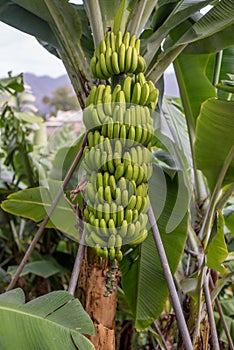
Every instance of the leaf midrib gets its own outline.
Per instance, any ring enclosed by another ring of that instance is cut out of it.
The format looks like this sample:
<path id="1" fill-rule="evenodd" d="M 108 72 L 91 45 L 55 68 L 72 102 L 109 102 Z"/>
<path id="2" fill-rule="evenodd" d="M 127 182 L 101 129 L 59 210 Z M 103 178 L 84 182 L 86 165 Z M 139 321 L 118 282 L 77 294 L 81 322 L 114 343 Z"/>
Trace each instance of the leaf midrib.
<path id="1" fill-rule="evenodd" d="M 46 317 L 41 316 L 27 312 L 23 312 L 22 310 L 17 309 L 13 309 L 9 307 L 5 307 L 1 305 L 0 306 L 0 313 L 2 310 L 5 311 L 13 313 L 20 314 L 25 316 L 30 317 L 41 320 L 45 322 L 51 323 L 51 324 L 56 326 L 57 327 L 61 327 L 70 331 L 77 331 L 79 334 L 80 332 L 76 329 L 70 328 L 65 326 L 61 324 L 51 320 Z M 50 314 L 51 316 L 51 313 Z"/>

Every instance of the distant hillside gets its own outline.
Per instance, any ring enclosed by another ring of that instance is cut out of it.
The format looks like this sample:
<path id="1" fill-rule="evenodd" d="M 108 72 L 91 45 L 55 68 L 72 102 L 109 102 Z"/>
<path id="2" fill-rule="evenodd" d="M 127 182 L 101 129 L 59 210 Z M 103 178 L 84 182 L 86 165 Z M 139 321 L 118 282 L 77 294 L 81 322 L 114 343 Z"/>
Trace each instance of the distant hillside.
<path id="1" fill-rule="evenodd" d="M 37 76 L 33 74 L 29 73 L 24 73 L 24 79 L 25 83 L 31 87 L 33 93 L 36 98 L 35 104 L 39 111 L 45 114 L 49 112 L 49 107 L 43 103 L 43 97 L 47 96 L 51 98 L 53 91 L 61 87 L 67 86 L 71 86 L 70 78 L 66 75 L 63 75 L 57 78 L 53 78 L 48 76 Z M 177 84 L 175 77 L 173 73 L 168 73 L 170 74 L 165 74 L 165 94 L 173 96 L 179 96 L 179 92 Z"/>
<path id="2" fill-rule="evenodd" d="M 53 78 L 48 76 L 37 76 L 33 74 L 29 73 L 24 73 L 24 82 L 31 87 L 33 95 L 37 98 L 36 99 L 35 104 L 39 111 L 43 113 L 48 113 L 49 109 L 47 105 L 43 103 L 43 97 L 47 96 L 51 98 L 53 91 L 61 87 L 67 86 L 71 86 L 71 83 L 68 76 L 67 75 L 63 75 L 57 78 Z"/>

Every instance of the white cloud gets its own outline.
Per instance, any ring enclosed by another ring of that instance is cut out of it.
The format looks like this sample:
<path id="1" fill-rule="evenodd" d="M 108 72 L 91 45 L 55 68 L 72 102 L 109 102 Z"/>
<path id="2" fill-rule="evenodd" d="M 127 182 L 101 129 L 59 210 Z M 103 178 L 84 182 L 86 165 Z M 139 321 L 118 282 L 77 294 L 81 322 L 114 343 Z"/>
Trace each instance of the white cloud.
<path id="1" fill-rule="evenodd" d="M 4 77 L 7 76 L 7 72 L 11 70 L 13 74 L 17 74 L 27 72 L 33 73 L 40 76 L 43 75 L 48 75 L 54 77 L 60 76 L 66 73 L 64 66 L 61 60 L 60 60 L 50 53 L 39 44 L 35 38 L 1 22 L 0 23 L 0 77 Z"/>

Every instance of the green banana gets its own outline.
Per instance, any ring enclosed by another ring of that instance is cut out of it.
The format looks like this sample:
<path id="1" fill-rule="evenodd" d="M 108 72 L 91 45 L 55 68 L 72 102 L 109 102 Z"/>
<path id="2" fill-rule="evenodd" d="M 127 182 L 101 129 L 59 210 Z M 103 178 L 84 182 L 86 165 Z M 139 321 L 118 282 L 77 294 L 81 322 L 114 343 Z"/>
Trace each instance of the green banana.
<path id="1" fill-rule="evenodd" d="M 120 128 L 120 138 L 122 143 L 124 144 L 124 143 L 126 139 L 126 135 L 127 133 L 125 124 L 124 126 L 123 124 Z"/>
<path id="2" fill-rule="evenodd" d="M 122 245 L 122 238 L 120 234 L 118 234 L 117 233 L 116 238 L 115 244 L 117 249 L 120 249 Z"/>
<path id="3" fill-rule="evenodd" d="M 88 141 L 88 145 L 89 147 L 93 147 L 94 145 L 94 133 L 93 132 L 89 132 L 87 137 Z"/>
<path id="4" fill-rule="evenodd" d="M 133 49 L 132 46 L 128 46 L 130 47 L 126 48 L 125 63 L 125 72 L 129 72 L 130 69 L 132 64 L 132 53 Z"/>
<path id="5" fill-rule="evenodd" d="M 127 189 L 127 185 L 126 180 L 124 177 L 121 177 L 118 182 L 118 187 L 119 187 L 121 191 L 122 193 L 122 191 Z"/>
<path id="6" fill-rule="evenodd" d="M 112 76 L 115 74 L 112 66 L 112 54 L 113 52 L 111 48 L 107 48 L 105 55 L 106 66 L 108 71 L 111 77 Z M 95 66 L 95 70 L 96 72 L 96 68 Z"/>
<path id="7" fill-rule="evenodd" d="M 116 230 L 115 223 L 113 219 L 109 219 L 108 224 L 108 228 L 111 235 L 115 235 L 116 234 Z"/>
<path id="8" fill-rule="evenodd" d="M 105 202 L 103 205 L 103 217 L 106 223 L 109 222 L 110 218 L 110 207 L 109 203 Z"/>
<path id="9" fill-rule="evenodd" d="M 94 147 L 98 145 L 99 145 L 100 141 L 100 134 L 98 130 L 94 130 L 96 131 L 93 133 L 93 145 Z"/>
<path id="10" fill-rule="evenodd" d="M 117 227 L 122 227 L 122 224 L 124 220 L 124 214 L 125 216 L 124 207 L 122 205 L 118 205 L 117 216 Z"/>
<path id="11" fill-rule="evenodd" d="M 96 74 L 97 78 L 102 79 L 100 80 L 105 80 L 107 79 L 107 75 L 106 77 L 103 71 L 102 72 L 100 61 L 98 60 L 96 64 Z"/>
<path id="12" fill-rule="evenodd" d="M 141 125 L 138 124 L 135 129 L 135 138 L 136 142 L 140 143 L 142 138 L 142 133 L 143 131 Z"/>
<path id="13" fill-rule="evenodd" d="M 122 43 L 122 35 L 121 31 L 119 31 L 116 36 L 115 44 L 115 48 L 116 52 L 119 52 L 120 47 Z"/>
<path id="14" fill-rule="evenodd" d="M 125 59 L 126 51 L 125 44 L 123 43 L 120 45 L 118 57 L 119 61 L 119 68 L 121 73 L 123 73 L 125 70 Z"/>
<path id="15" fill-rule="evenodd" d="M 105 247 L 107 243 L 105 240 L 98 236 L 94 230 L 92 232 L 91 230 L 90 237 L 93 241 L 94 242 L 96 243 L 94 244 L 98 244 L 102 247 Z"/>
<path id="16" fill-rule="evenodd" d="M 132 179 L 133 173 L 133 166 L 130 164 L 129 164 L 126 169 L 124 174 L 125 178 L 129 180 Z"/>
<path id="17" fill-rule="evenodd" d="M 125 190 L 122 191 L 121 196 L 121 201 L 124 208 L 127 207 L 127 206 L 129 202 L 128 192 L 126 188 Z"/>
<path id="18" fill-rule="evenodd" d="M 118 250 L 116 253 L 115 257 L 118 262 L 122 261 L 123 257 L 123 254 L 121 250 Z"/>
<path id="19" fill-rule="evenodd" d="M 116 139 L 120 142 L 118 139 L 119 139 L 120 127 L 120 123 L 116 122 L 118 123 L 114 123 L 113 130 L 113 139 Z M 122 154 L 117 151 L 116 150 L 115 148 L 115 152 L 116 152 L 120 154 Z"/>
<path id="20" fill-rule="evenodd" d="M 135 43 L 135 47 L 139 56 L 140 53 L 140 39 L 137 39 Z"/>
<path id="21" fill-rule="evenodd" d="M 114 246 L 110 248 L 109 251 L 109 258 L 111 261 L 115 259 L 116 254 Z"/>
<path id="22" fill-rule="evenodd" d="M 133 213 L 132 209 L 128 209 L 128 207 L 125 211 L 125 220 L 129 223 L 131 223 L 133 219 Z"/>
<path id="23" fill-rule="evenodd" d="M 104 53 L 101 53 L 99 57 L 101 71 L 102 71 L 104 76 L 106 77 L 110 77 L 110 73 L 109 73 L 106 65 L 106 61 Z"/>
<path id="24" fill-rule="evenodd" d="M 127 206 L 127 209 L 131 209 L 135 208 L 137 200 L 137 196 L 136 195 L 132 195 Z"/>
<path id="25" fill-rule="evenodd" d="M 135 47 L 133 47 L 132 52 L 131 66 L 129 70 L 130 73 L 134 73 L 136 71 L 138 64 L 138 56 L 137 51 Z"/>
<path id="26" fill-rule="evenodd" d="M 135 128 L 132 124 L 129 128 L 128 135 L 128 143 L 129 147 L 132 147 L 134 143 L 135 139 Z"/>
<path id="27" fill-rule="evenodd" d="M 126 102 L 125 97 L 125 95 L 123 91 L 121 89 L 116 95 L 116 101 L 114 102 L 120 103 L 122 106 L 122 108 L 125 107 Z"/>
<path id="28" fill-rule="evenodd" d="M 127 239 L 128 239 L 134 236 L 135 230 L 135 226 L 131 221 L 127 223 L 129 224 L 128 225 L 127 236 L 126 235 Z"/>
<path id="29" fill-rule="evenodd" d="M 122 83 L 116 84 L 112 87 L 107 83 L 94 86 L 86 100 L 83 120 L 86 127 L 89 131 L 87 138 L 87 145 L 84 150 L 84 168 L 86 172 L 86 194 L 87 202 L 83 214 L 85 221 L 84 227 L 87 232 L 87 244 L 91 244 L 100 258 L 111 261 L 121 261 L 123 257 L 121 249 L 122 245 L 128 243 L 133 246 L 141 243 L 146 237 L 148 233 L 146 229 L 148 218 L 146 214 L 149 206 L 148 189 L 147 181 L 152 174 L 152 154 L 150 150 L 150 144 L 154 130 L 152 114 L 157 104 L 158 92 L 151 80 L 147 82 L 143 73 L 146 67 L 145 60 L 140 54 L 140 40 L 128 32 L 123 35 L 119 30 L 116 36 L 111 32 L 107 32 L 104 40 L 99 43 L 90 62 L 91 69 L 94 77 L 105 80 L 115 75 L 127 74 Z"/>
<path id="30" fill-rule="evenodd" d="M 113 52 L 116 51 L 115 37 L 113 32 L 111 32 L 110 38 L 111 48 Z"/>
<path id="31" fill-rule="evenodd" d="M 140 244 L 146 239 L 148 235 L 148 231 L 146 230 L 144 230 L 137 238 L 133 240 L 128 243 L 131 246 L 135 246 Z"/>
<path id="32" fill-rule="evenodd" d="M 99 118 L 97 111 L 93 106 L 94 105 L 90 105 L 84 110 L 83 115 L 83 122 L 85 126 L 88 130 L 91 130 L 98 127 L 102 124 L 101 120 Z"/>
<path id="33" fill-rule="evenodd" d="M 139 176 L 140 167 L 139 166 L 136 162 L 134 165 L 133 163 L 133 180 L 136 182 Z"/>
<path id="34" fill-rule="evenodd" d="M 125 99 L 126 103 L 130 103 L 131 102 L 132 86 L 132 79 L 129 75 L 128 77 L 126 77 L 123 83 L 123 90 L 125 95 Z"/>
<path id="35" fill-rule="evenodd" d="M 140 83 L 142 87 L 144 84 L 145 82 L 146 84 L 146 79 L 144 74 L 141 72 L 140 73 L 136 75 L 136 81 Z"/>
<path id="36" fill-rule="evenodd" d="M 120 70 L 118 62 L 118 56 L 117 52 L 113 52 L 112 55 L 112 67 L 115 74 L 118 75 L 120 74 Z M 97 66 L 96 64 L 96 68 L 97 70 Z"/>
<path id="37" fill-rule="evenodd" d="M 137 67 L 135 71 L 135 74 L 137 74 L 141 72 L 144 72 L 146 68 L 146 64 L 144 58 L 142 56 L 138 55 L 138 62 Z"/>
<path id="38" fill-rule="evenodd" d="M 109 154 L 107 158 L 107 162 L 108 170 L 110 173 L 110 174 L 114 174 L 115 172 L 115 168 L 113 159 L 113 155 L 111 154 Z"/>
<path id="39" fill-rule="evenodd" d="M 126 220 L 122 220 L 120 225 L 117 226 L 121 227 L 120 231 L 119 231 L 122 238 L 125 238 L 127 234 L 128 228 L 128 224 Z"/>
<path id="40" fill-rule="evenodd" d="M 94 55 L 91 59 L 90 64 L 91 70 L 95 78 L 97 76 L 96 73 L 97 75 L 96 71 L 96 67 L 97 59 Z"/>
<path id="41" fill-rule="evenodd" d="M 138 104 L 140 100 L 141 94 L 141 87 L 140 83 L 137 82 L 134 86 L 131 100 L 131 103 L 136 104 Z"/>
<path id="42" fill-rule="evenodd" d="M 115 196 L 114 196 L 116 204 L 119 205 L 121 204 L 121 192 L 119 187 L 117 187 L 115 192 Z"/>
<path id="43" fill-rule="evenodd" d="M 136 35 L 134 34 L 133 34 L 130 39 L 129 45 L 135 48 L 136 39 Z"/>
<path id="44" fill-rule="evenodd" d="M 117 84 L 114 89 L 112 93 L 112 102 L 114 102 L 115 104 L 116 100 L 116 95 L 117 95 L 120 90 L 121 92 L 121 85 L 119 84 Z"/>
<path id="45" fill-rule="evenodd" d="M 101 53 L 105 53 L 106 49 L 106 44 L 105 40 L 102 39 L 100 43 L 99 44 L 99 58 L 101 54 Z"/>
<path id="46" fill-rule="evenodd" d="M 107 245 L 108 248 L 114 248 L 115 246 L 115 235 L 113 234 L 112 233 L 109 237 Z"/>
<path id="47" fill-rule="evenodd" d="M 147 102 L 149 98 L 150 94 L 150 90 L 149 86 L 147 82 L 146 82 L 142 85 L 141 94 L 141 95 L 139 103 L 142 105 L 148 104 L 147 103 Z"/>

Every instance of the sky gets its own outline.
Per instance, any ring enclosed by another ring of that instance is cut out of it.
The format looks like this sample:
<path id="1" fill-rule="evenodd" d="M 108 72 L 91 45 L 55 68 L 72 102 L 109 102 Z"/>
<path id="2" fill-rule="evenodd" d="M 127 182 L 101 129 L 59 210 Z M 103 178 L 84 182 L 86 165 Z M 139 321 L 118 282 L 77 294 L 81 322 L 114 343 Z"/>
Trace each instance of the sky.
<path id="1" fill-rule="evenodd" d="M 0 78 L 8 76 L 8 71 L 12 71 L 12 75 L 16 75 L 22 73 L 32 73 L 39 76 L 48 75 L 55 78 L 60 76 L 66 74 L 66 71 L 62 61 L 50 53 L 40 45 L 34 37 L 20 31 L 0 21 Z M 78 4 L 82 3 L 82 0 L 71 0 L 72 3 Z"/>
<path id="2" fill-rule="evenodd" d="M 66 71 L 62 61 L 51 54 L 39 44 L 35 38 L 12 27 L 0 22 L 0 77 L 7 77 L 9 70 L 14 75 L 27 72 L 32 73 L 39 76 L 46 75 L 53 77 L 58 77 L 66 73 Z"/>

